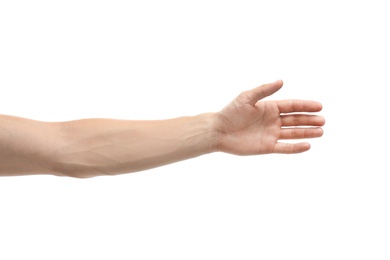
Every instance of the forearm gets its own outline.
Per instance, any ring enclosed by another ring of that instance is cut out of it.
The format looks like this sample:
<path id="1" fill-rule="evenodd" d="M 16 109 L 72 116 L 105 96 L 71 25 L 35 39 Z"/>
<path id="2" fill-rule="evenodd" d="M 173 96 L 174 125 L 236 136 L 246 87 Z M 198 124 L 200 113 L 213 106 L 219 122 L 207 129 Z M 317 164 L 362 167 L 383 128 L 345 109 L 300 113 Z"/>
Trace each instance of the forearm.
<path id="1" fill-rule="evenodd" d="M 78 177 L 89 177 L 101 175 L 112 175 L 140 171 L 168 164 L 199 156 L 213 151 L 215 146 L 215 138 L 213 130 L 213 113 L 189 117 L 183 117 L 165 120 L 141 121 L 105 119 L 85 119 L 60 123 L 60 148 L 56 157 L 54 170 L 57 174 Z"/>

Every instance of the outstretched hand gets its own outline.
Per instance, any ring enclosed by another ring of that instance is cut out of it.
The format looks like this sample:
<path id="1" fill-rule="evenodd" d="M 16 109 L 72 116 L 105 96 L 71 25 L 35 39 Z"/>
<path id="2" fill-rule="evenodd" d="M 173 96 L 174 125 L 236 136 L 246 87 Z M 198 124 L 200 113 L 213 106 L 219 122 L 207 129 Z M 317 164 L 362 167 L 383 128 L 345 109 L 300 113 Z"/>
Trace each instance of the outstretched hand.
<path id="1" fill-rule="evenodd" d="M 320 127 L 326 122 L 322 116 L 309 113 L 322 111 L 322 104 L 315 101 L 301 100 L 261 101 L 262 99 L 275 93 L 283 86 L 283 82 L 280 80 L 273 83 L 266 84 L 247 91 L 243 92 L 217 114 L 216 126 L 218 135 L 217 142 L 217 150 L 223 152 L 240 155 L 249 155 L 273 153 L 297 153 L 304 152 L 310 149 L 310 144 L 306 142 L 290 143 L 279 142 L 279 140 L 315 138 L 322 136 L 324 130 Z"/>

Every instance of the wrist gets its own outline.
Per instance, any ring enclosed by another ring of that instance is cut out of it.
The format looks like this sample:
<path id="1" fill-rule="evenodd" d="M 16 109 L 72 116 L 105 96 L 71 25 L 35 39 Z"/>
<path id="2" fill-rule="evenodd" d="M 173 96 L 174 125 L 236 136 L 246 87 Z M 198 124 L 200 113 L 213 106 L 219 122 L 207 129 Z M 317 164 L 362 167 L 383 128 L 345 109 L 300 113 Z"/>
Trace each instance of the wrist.
<path id="1" fill-rule="evenodd" d="M 203 131 L 204 135 L 202 139 L 203 141 L 202 147 L 204 147 L 204 154 L 215 152 L 219 149 L 216 148 L 218 147 L 217 142 L 218 137 L 217 128 L 217 113 L 205 113 L 196 116 L 197 120 L 197 124 L 204 129 Z"/>

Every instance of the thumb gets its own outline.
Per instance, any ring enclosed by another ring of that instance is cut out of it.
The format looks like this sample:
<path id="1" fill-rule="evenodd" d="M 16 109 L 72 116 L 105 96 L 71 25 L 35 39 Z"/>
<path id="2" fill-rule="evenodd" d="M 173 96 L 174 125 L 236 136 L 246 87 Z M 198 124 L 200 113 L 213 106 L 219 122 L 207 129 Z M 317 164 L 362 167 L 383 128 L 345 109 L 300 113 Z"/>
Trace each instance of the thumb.
<path id="1" fill-rule="evenodd" d="M 283 86 L 283 80 L 279 80 L 272 83 L 264 84 L 251 90 L 246 91 L 242 93 L 243 95 L 243 101 L 248 104 L 254 105 L 260 100 L 275 93 L 276 92 Z"/>

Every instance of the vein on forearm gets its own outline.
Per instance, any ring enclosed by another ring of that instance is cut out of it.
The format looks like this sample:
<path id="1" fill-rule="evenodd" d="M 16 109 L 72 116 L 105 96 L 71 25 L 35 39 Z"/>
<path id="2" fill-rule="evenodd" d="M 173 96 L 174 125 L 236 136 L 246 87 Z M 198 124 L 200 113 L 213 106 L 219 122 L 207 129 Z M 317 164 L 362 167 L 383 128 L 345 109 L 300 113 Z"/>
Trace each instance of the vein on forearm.
<path id="1" fill-rule="evenodd" d="M 201 155 L 210 151 L 209 145 L 212 140 L 209 131 L 210 122 L 199 117 L 185 117 L 167 120 L 145 121 L 133 121 L 106 119 L 87 119 L 65 123 L 63 141 L 64 145 L 61 149 L 61 154 L 58 158 L 56 170 L 70 176 L 76 172 L 80 172 L 80 175 L 115 174 L 133 172 L 152 168 Z"/>

